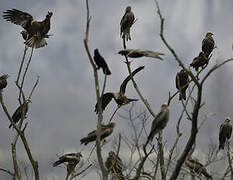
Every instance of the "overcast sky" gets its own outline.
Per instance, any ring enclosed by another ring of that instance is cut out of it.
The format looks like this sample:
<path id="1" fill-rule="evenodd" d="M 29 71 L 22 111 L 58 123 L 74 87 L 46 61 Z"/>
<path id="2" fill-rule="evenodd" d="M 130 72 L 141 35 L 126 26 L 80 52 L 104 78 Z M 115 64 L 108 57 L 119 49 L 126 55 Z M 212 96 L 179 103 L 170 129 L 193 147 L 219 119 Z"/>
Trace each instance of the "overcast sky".
<path id="1" fill-rule="evenodd" d="M 65 169 L 51 167 L 51 163 L 58 157 L 55 155 L 75 151 L 82 151 L 86 157 L 92 145 L 85 147 L 80 145 L 80 139 L 96 127 L 97 115 L 93 112 L 96 101 L 93 72 L 85 51 L 83 43 L 86 19 L 85 1 L 77 0 L 52 0 L 48 1 L 24 0 L 16 1 L 2 0 L 0 8 L 0 12 L 14 8 L 30 13 L 37 20 L 43 20 L 48 11 L 53 11 L 50 33 L 54 35 L 48 39 L 48 47 L 35 50 L 25 84 L 25 92 L 30 90 L 39 74 L 40 82 L 32 98 L 32 102 L 27 117 L 28 125 L 26 133 L 31 149 L 35 158 L 39 163 L 41 179 L 51 179 L 56 176 L 56 180 L 64 179 Z M 121 83 L 128 74 L 127 67 L 123 62 L 124 58 L 116 53 L 122 49 L 122 40 L 119 35 L 120 29 L 119 23 L 124 13 L 126 6 L 131 5 L 135 16 L 138 20 L 133 26 L 131 32 L 132 40 L 126 45 L 130 48 L 143 48 L 163 52 L 165 56 L 163 62 L 148 58 L 139 59 L 132 62 L 132 70 L 144 64 L 145 69 L 136 75 L 135 79 L 143 96 L 147 99 L 155 113 L 159 112 L 161 104 L 167 101 L 169 91 L 175 92 L 175 75 L 180 69 L 177 63 L 160 39 L 159 35 L 160 27 L 160 21 L 156 12 L 156 7 L 153 0 L 118 1 L 114 0 L 103 0 L 97 1 L 89 0 L 91 20 L 89 46 L 92 53 L 96 47 L 105 58 L 112 73 L 107 82 L 106 91 L 117 92 Z M 217 63 L 221 62 L 225 59 L 232 57 L 233 1 L 229 0 L 222 1 L 216 0 L 186 0 L 166 1 L 162 0 L 160 4 L 162 13 L 165 18 L 165 35 L 168 41 L 175 50 L 186 66 L 190 64 L 193 58 L 198 55 L 201 49 L 201 42 L 207 31 L 214 32 L 214 37 L 217 47 L 214 51 L 208 69 Z M 233 90 L 232 75 L 233 64 L 230 63 L 213 73 L 204 86 L 203 100 L 206 104 L 200 115 L 200 121 L 204 118 L 204 114 L 217 113 L 208 120 L 198 134 L 197 147 L 204 150 L 211 137 L 216 143 L 218 139 L 218 128 L 226 116 L 233 117 L 232 111 L 233 101 L 232 88 Z M 23 55 L 24 46 L 22 37 L 20 35 L 21 27 L 7 22 L 0 17 L 0 73 L 9 73 L 8 85 L 3 94 L 5 102 L 11 114 L 18 106 L 17 96 L 18 91 L 14 83 L 19 65 Z M 15 132 L 8 129 L 9 123 L 4 113 L 0 109 L 0 167 L 12 169 L 12 165 L 10 149 Z M 165 139 L 172 143 L 175 136 L 174 126 L 182 106 L 176 97 L 170 105 L 170 121 L 164 132 Z M 129 124 L 116 115 L 114 120 L 117 124 L 114 134 L 128 130 Z M 190 131 L 190 123 L 186 121 L 182 124 L 184 135 L 181 142 L 186 142 Z M 108 119 L 117 105 L 113 101 L 104 111 L 104 120 Z M 131 98 L 139 98 L 131 83 L 129 81 L 126 92 L 127 96 Z M 18 159 L 24 160 L 26 155 L 20 140 L 17 147 Z M 6 175 L 0 172 L 0 179 L 10 179 Z M 98 71 L 101 85 L 103 81 L 102 71 Z M 143 104 L 139 101 L 135 105 L 143 110 Z M 90 174 L 84 179 L 92 179 Z M 104 158 L 108 151 L 104 150 Z M 118 113 L 125 113 L 119 109 Z"/>

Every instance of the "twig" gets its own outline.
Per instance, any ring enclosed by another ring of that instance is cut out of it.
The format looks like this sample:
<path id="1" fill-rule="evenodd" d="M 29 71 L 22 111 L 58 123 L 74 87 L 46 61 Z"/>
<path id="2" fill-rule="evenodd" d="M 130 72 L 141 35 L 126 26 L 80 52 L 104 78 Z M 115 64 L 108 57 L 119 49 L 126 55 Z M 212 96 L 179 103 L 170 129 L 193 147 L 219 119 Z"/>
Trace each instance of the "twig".
<path id="1" fill-rule="evenodd" d="M 10 171 L 3 168 L 0 168 L 0 171 L 2 171 L 12 176 L 15 176 L 13 175 L 15 174 Z"/>
<path id="2" fill-rule="evenodd" d="M 41 77 L 37 76 L 37 79 L 32 89 L 28 98 L 28 100 L 31 100 L 31 98 L 35 89 L 39 82 L 39 78 Z"/>

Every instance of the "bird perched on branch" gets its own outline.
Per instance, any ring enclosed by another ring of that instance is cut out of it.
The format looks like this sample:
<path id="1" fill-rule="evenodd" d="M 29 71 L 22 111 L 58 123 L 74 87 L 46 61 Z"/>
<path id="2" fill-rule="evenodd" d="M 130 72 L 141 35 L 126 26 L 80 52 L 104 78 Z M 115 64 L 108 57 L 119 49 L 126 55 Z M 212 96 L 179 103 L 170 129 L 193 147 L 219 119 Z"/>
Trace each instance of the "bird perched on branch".
<path id="1" fill-rule="evenodd" d="M 125 12 L 125 13 L 121 20 L 120 25 L 121 26 L 120 29 L 121 33 L 120 31 L 120 36 L 124 39 L 126 39 L 126 41 L 131 40 L 130 29 L 133 24 L 134 24 L 135 20 L 135 18 L 130 6 L 127 6 Z"/>
<path id="2" fill-rule="evenodd" d="M 82 156 L 83 155 L 79 152 L 77 153 L 72 153 L 64 154 L 63 156 L 59 157 L 59 160 L 53 163 L 53 167 L 55 167 L 63 163 L 68 163 L 66 164 L 67 168 L 67 177 L 72 173 L 73 173 L 77 164 L 79 163 Z"/>
<path id="3" fill-rule="evenodd" d="M 227 117 L 224 122 L 224 123 L 221 124 L 219 131 L 219 150 L 222 149 L 224 149 L 225 143 L 226 141 L 230 139 L 232 132 L 232 128 L 231 119 L 228 117 Z"/>
<path id="4" fill-rule="evenodd" d="M 101 125 L 101 136 L 100 138 L 101 140 L 111 135 L 115 126 L 115 124 L 116 123 L 112 122 L 106 125 Z M 93 130 L 95 131 L 90 132 L 87 137 L 85 137 L 80 140 L 81 144 L 87 145 L 87 144 L 91 142 L 96 141 L 97 135 L 97 130 Z"/>
<path id="5" fill-rule="evenodd" d="M 108 92 L 104 94 L 103 95 L 100 99 L 102 103 L 102 110 L 105 110 L 106 106 L 109 104 L 113 97 L 118 106 L 119 107 L 125 105 L 133 101 L 138 101 L 138 99 L 132 99 L 128 98 L 125 96 L 125 92 L 127 84 L 130 80 L 131 78 L 129 74 L 126 79 L 123 82 L 120 87 L 120 91 L 118 93 Z M 141 66 L 132 72 L 132 76 L 133 76 L 144 68 L 144 66 Z M 95 112 L 98 113 L 98 103 L 96 103 L 95 108 Z"/>
<path id="6" fill-rule="evenodd" d="M 213 50 L 215 45 L 215 43 L 213 37 L 212 38 L 213 33 L 209 32 L 207 32 L 205 37 L 202 42 L 202 50 L 204 53 L 207 59 L 208 57 L 209 59 L 209 56 Z"/>
<path id="7" fill-rule="evenodd" d="M 188 154 L 188 156 L 185 161 L 185 165 L 189 168 L 192 173 L 195 173 L 199 175 L 203 175 L 207 178 L 212 179 L 212 177 L 207 171 L 203 164 L 202 164 L 196 159 L 191 158 Z"/>
<path id="8" fill-rule="evenodd" d="M 28 111 L 28 105 L 30 101 L 31 100 L 26 100 L 24 103 L 17 108 L 12 117 L 13 122 L 16 123 L 21 119 L 24 118 L 26 118 L 26 115 Z M 13 127 L 12 126 L 12 124 L 10 124 L 9 128 Z"/>
<path id="9" fill-rule="evenodd" d="M 43 47 L 48 44 L 47 43 L 45 39 L 49 37 L 48 33 L 50 29 L 50 20 L 52 16 L 53 13 L 52 12 L 48 12 L 45 19 L 42 21 L 37 21 L 33 20 L 33 16 L 25 12 L 15 9 L 11 9 L 4 12 L 3 13 L 3 18 L 7 21 L 9 21 L 14 24 L 19 25 L 25 29 L 27 31 L 22 31 L 21 33 L 23 37 L 26 41 L 25 42 L 26 45 L 30 47 L 39 48 Z"/>
<path id="10" fill-rule="evenodd" d="M 119 50 L 118 54 L 124 55 L 131 58 L 139 58 L 144 56 L 146 57 L 150 57 L 158 59 L 163 60 L 163 58 L 159 56 L 164 55 L 163 53 L 153 51 L 149 50 L 139 49 L 125 49 L 120 51 Z"/>
<path id="11" fill-rule="evenodd" d="M 7 85 L 7 82 L 8 74 L 2 74 L 4 75 L 0 76 L 0 90 L 1 92 L 3 88 L 4 89 Z"/>
<path id="12" fill-rule="evenodd" d="M 97 70 L 98 69 L 102 68 L 104 74 L 109 75 L 111 75 L 111 73 L 105 60 L 100 54 L 97 48 L 96 50 L 95 48 L 94 53 L 94 60 L 97 66 Z"/>
<path id="13" fill-rule="evenodd" d="M 147 139 L 146 146 L 148 143 L 148 142 L 153 140 L 154 136 L 165 128 L 169 119 L 169 109 L 167 104 L 163 104 L 161 107 L 161 111 L 159 113 L 155 118 L 152 123 L 151 130 L 149 135 Z"/>
<path id="14" fill-rule="evenodd" d="M 123 168 L 123 164 L 121 159 L 112 151 L 111 152 L 110 150 L 109 155 L 106 161 L 105 160 L 105 165 L 109 172 L 110 170 L 111 172 L 115 178 L 119 180 L 123 180 L 125 179 L 123 174 L 122 172 Z"/>
<path id="15" fill-rule="evenodd" d="M 183 100 L 182 99 L 186 100 L 186 89 L 188 88 L 189 82 L 189 76 L 187 72 L 183 69 L 181 71 L 177 73 L 176 78 L 176 87 L 179 91 L 179 100 Z"/>
<path id="16" fill-rule="evenodd" d="M 210 56 L 208 59 L 206 56 L 204 53 L 205 52 L 201 52 L 200 51 L 199 56 L 195 57 L 190 65 L 191 67 L 195 68 L 195 69 L 197 72 L 200 66 L 203 70 L 207 65 L 208 65 Z"/>

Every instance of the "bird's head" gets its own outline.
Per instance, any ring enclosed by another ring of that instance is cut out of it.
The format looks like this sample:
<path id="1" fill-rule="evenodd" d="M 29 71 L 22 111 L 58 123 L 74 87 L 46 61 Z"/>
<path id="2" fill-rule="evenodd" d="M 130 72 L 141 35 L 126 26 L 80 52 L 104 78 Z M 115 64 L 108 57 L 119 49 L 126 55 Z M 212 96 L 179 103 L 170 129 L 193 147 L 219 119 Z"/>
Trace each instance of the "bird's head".
<path id="1" fill-rule="evenodd" d="M 2 79 L 6 79 L 10 76 L 7 74 L 3 74 L 0 78 Z"/>
<path id="2" fill-rule="evenodd" d="M 228 116 L 225 120 L 225 122 L 229 123 L 231 120 L 230 116 L 229 118 Z"/>
<path id="3" fill-rule="evenodd" d="M 112 151 L 110 151 L 109 154 L 110 157 L 114 156 L 116 154 Z"/>
<path id="4" fill-rule="evenodd" d="M 46 14 L 46 18 L 51 18 L 53 14 L 52 12 L 48 11 L 47 16 Z"/>
<path id="5" fill-rule="evenodd" d="M 115 127 L 115 123 L 113 122 L 112 122 L 108 124 L 109 127 L 114 128 Z"/>
<path id="6" fill-rule="evenodd" d="M 82 152 L 78 152 L 77 154 L 76 152 L 76 156 L 79 157 L 83 157 L 81 153 Z"/>
<path id="7" fill-rule="evenodd" d="M 167 108 L 168 108 L 168 105 L 165 103 L 163 103 L 161 107 L 162 109 Z"/>
<path id="8" fill-rule="evenodd" d="M 207 32 L 206 37 L 210 37 L 215 34 L 212 34 L 214 33 L 209 32 Z"/>
<path id="9" fill-rule="evenodd" d="M 130 12 L 131 10 L 131 6 L 127 6 L 125 12 Z"/>

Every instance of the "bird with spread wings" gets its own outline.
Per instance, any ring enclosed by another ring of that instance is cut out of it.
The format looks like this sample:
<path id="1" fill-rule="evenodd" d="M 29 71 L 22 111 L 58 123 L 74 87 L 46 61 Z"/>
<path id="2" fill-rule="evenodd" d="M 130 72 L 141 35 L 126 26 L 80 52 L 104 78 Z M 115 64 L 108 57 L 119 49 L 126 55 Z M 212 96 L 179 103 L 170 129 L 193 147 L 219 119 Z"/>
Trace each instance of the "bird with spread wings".
<path id="1" fill-rule="evenodd" d="M 129 74 L 120 86 L 120 91 L 118 93 L 108 92 L 104 94 L 103 95 L 100 99 L 102 104 L 102 110 L 105 110 L 106 106 L 109 104 L 113 97 L 118 106 L 119 107 L 125 105 L 133 101 L 138 101 L 138 99 L 131 99 L 126 97 L 125 94 L 126 87 L 128 82 L 130 81 L 131 77 Z M 132 72 L 132 77 L 133 76 L 144 68 L 144 66 L 141 66 Z M 96 103 L 95 108 L 95 112 L 98 113 L 98 103 Z"/>
<path id="2" fill-rule="evenodd" d="M 51 35 L 46 34 L 49 32 L 50 28 L 50 20 L 52 16 L 53 13 L 52 12 L 48 12 L 44 20 L 42 21 L 35 21 L 32 16 L 28 13 L 15 9 L 10 9 L 3 12 L 3 17 L 5 20 L 20 26 L 24 28 L 24 31 L 21 32 L 22 36 L 25 40 L 25 44 L 30 47 L 36 48 L 40 48 L 46 46 L 47 44 L 45 38 L 47 38 Z"/>

